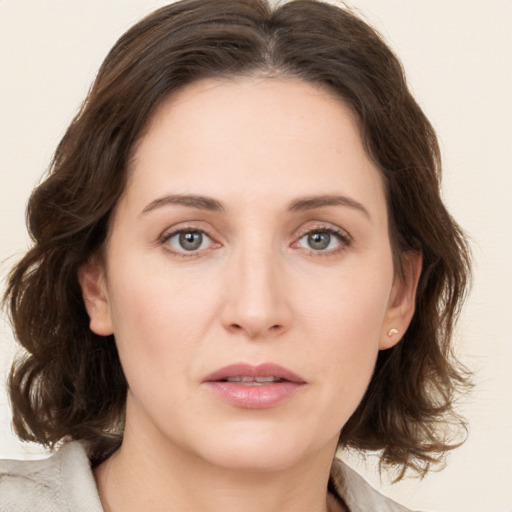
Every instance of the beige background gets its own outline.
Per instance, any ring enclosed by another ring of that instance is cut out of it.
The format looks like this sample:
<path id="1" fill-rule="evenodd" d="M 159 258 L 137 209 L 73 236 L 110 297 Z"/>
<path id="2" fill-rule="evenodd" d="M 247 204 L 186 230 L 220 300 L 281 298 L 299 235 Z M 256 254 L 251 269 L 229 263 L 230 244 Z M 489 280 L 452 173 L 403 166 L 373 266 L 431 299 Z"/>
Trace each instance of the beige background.
<path id="1" fill-rule="evenodd" d="M 512 29 L 512 0 L 354 0 L 350 3 L 384 34 L 403 61 L 414 93 L 437 129 L 443 150 L 445 169 L 444 195 L 450 210 L 472 237 L 476 262 L 474 287 L 456 338 L 463 358 L 475 371 L 476 391 L 460 405 L 472 424 L 468 443 L 450 456 L 446 470 L 419 482 L 410 480 L 392 487 L 385 481 L 380 482 L 370 463 L 366 468 L 356 460 L 351 461 L 385 492 L 411 507 L 440 512 L 511 512 L 512 452 L 512 348 L 511 331 L 512 247 L 511 210 L 512 168 L 510 150 L 512 143 L 512 74 L 511 67 Z M 0 271 L 2 280 L 11 264 L 30 244 L 24 228 L 24 206 L 33 186 L 38 182 L 60 137 L 87 91 L 101 60 L 120 34 L 141 16 L 167 2 L 151 0 L 0 0 Z M 34 457 L 38 450 L 18 443 L 12 435 L 4 383 L 0 385 L 0 457 Z M 16 349 L 4 318 L 0 318 L 0 377 L 2 381 Z"/>

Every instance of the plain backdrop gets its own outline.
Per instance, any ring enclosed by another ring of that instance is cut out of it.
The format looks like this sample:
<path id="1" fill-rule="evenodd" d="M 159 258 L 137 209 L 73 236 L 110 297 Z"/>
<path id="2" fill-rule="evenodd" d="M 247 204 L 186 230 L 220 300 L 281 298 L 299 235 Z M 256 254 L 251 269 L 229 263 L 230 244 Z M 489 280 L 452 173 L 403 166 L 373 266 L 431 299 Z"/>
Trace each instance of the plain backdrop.
<path id="1" fill-rule="evenodd" d="M 366 464 L 351 456 L 350 462 L 385 493 L 413 508 L 441 512 L 511 512 L 512 452 L 512 348 L 511 331 L 512 247 L 511 210 L 512 168 L 510 152 L 512 145 L 512 66 L 512 0 L 354 0 L 350 3 L 385 36 L 404 64 L 412 90 L 438 132 L 444 159 L 444 197 L 451 212 L 472 238 L 475 262 L 474 287 L 457 332 L 457 348 L 464 361 L 475 371 L 476 389 L 459 406 L 471 422 L 468 442 L 449 456 L 447 468 L 420 481 L 408 480 L 392 487 L 387 479 L 380 480 L 371 457 Z M 84 97 L 104 56 L 119 36 L 139 18 L 167 2 L 151 0 L 0 0 L 0 271 L 3 280 L 9 268 L 30 245 L 24 225 L 24 209 L 31 190 L 40 179 L 62 134 Z M 4 380 L 17 347 L 4 317 L 0 320 L 0 457 L 29 458 L 42 454 L 36 447 L 19 444 L 12 433 Z"/>

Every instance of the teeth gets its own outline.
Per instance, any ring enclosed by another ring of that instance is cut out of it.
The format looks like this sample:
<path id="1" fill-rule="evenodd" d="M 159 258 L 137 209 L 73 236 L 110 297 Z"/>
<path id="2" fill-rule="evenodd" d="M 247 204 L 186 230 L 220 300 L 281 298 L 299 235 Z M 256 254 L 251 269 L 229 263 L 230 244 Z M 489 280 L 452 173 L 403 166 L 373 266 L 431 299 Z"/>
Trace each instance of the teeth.
<path id="1" fill-rule="evenodd" d="M 232 377 L 228 377 L 226 380 L 229 382 L 235 382 L 240 383 L 244 385 L 262 385 L 267 383 L 278 382 L 282 380 L 282 379 L 273 376 L 263 377 L 237 376 Z"/>
<path id="2" fill-rule="evenodd" d="M 268 377 L 255 377 L 254 381 L 255 380 L 257 382 L 273 382 L 281 380 L 282 379 L 272 376 Z"/>

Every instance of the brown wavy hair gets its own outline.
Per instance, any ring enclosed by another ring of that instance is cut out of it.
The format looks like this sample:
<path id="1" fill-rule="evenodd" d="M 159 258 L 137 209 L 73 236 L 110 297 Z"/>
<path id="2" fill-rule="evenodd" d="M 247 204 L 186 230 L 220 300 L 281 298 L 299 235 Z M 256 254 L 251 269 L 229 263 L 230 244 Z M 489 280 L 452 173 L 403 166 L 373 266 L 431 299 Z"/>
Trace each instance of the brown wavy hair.
<path id="1" fill-rule="evenodd" d="M 14 363 L 9 379 L 14 428 L 20 438 L 52 447 L 61 439 L 86 439 L 92 464 L 98 464 L 121 445 L 127 385 L 113 338 L 106 339 L 91 332 L 77 275 L 80 267 L 104 246 L 109 229 L 109 218 L 124 188 L 130 158 L 153 112 L 164 99 L 180 88 L 203 78 L 253 76 L 292 77 L 331 88 L 357 115 L 364 147 L 383 175 L 387 196 L 391 241 L 399 272 L 401 254 L 411 250 L 423 252 L 423 266 L 417 293 L 415 314 L 399 345 L 379 353 L 374 375 L 361 403 L 340 434 L 340 446 L 380 452 L 381 463 L 399 468 L 399 479 L 408 468 L 423 475 L 456 445 L 452 434 L 465 424 L 453 411 L 453 401 L 461 389 L 469 385 L 467 370 L 453 357 L 451 342 L 453 327 L 467 290 L 470 267 L 469 252 L 464 234 L 448 213 L 440 198 L 440 154 L 434 130 L 408 90 L 400 62 L 376 32 L 348 9 L 313 0 L 296 0 L 272 7 L 266 0 L 182 0 L 155 11 L 126 32 L 109 52 L 83 105 L 58 146 L 47 179 L 32 192 L 27 211 L 27 223 L 34 245 L 10 273 L 4 298 L 16 336 L 27 355 Z"/>

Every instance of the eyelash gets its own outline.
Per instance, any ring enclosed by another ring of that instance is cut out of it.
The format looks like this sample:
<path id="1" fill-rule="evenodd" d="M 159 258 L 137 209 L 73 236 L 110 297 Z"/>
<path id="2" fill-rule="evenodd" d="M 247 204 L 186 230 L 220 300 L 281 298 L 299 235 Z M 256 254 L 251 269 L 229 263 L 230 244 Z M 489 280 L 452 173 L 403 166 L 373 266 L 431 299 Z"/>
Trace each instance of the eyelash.
<path id="1" fill-rule="evenodd" d="M 196 227 L 190 226 L 185 226 L 168 233 L 165 233 L 159 238 L 158 243 L 164 247 L 173 237 L 182 233 L 198 233 L 205 236 L 211 240 L 215 243 L 213 238 L 204 230 Z M 193 258 L 199 255 L 200 251 L 179 251 L 168 248 L 166 250 L 171 253 L 175 256 L 181 258 Z"/>
<path id="2" fill-rule="evenodd" d="M 297 241 L 292 245 L 295 245 L 306 236 L 316 233 L 323 233 L 331 235 L 338 239 L 340 245 L 334 249 L 326 250 L 305 249 L 310 256 L 317 257 L 327 257 L 336 255 L 341 251 L 351 246 L 353 240 L 349 234 L 343 230 L 331 226 L 323 225 L 308 228 L 300 232 Z"/>
<path id="3" fill-rule="evenodd" d="M 302 248 L 306 251 L 309 256 L 318 257 L 326 257 L 335 255 L 352 244 L 352 237 L 345 231 L 331 226 L 321 225 L 300 231 L 297 239 L 292 245 L 292 247 L 299 243 L 304 237 L 316 233 L 323 233 L 331 235 L 338 239 L 340 245 L 334 249 L 326 250 L 318 250 Z M 219 245 L 205 230 L 191 226 L 186 226 L 163 234 L 158 240 L 159 245 L 165 246 L 173 237 L 182 233 L 197 233 L 207 237 L 215 244 Z M 179 251 L 166 248 L 167 251 L 180 258 L 192 258 L 196 257 L 202 252 L 209 249 L 193 250 L 188 252 L 185 250 Z"/>

